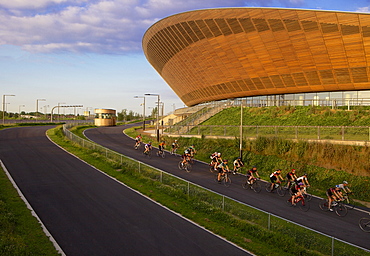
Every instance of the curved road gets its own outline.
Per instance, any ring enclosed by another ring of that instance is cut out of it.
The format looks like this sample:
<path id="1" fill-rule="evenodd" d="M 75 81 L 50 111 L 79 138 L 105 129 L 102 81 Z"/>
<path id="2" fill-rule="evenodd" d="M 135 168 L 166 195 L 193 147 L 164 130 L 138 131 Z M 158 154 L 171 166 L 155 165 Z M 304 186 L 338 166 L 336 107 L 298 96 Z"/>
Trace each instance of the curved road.
<path id="1" fill-rule="evenodd" d="M 64 151 L 48 140 L 44 132 L 50 127 L 41 127 L 10 128 L 0 131 L 0 158 L 27 200 L 66 255 L 152 255 L 195 255 L 249 255 L 248 253 L 180 217 L 130 189 Z"/>
<path id="2" fill-rule="evenodd" d="M 208 165 L 200 162 L 198 162 L 193 166 L 193 170 L 189 173 L 181 171 L 176 167 L 180 157 L 167 154 L 165 160 L 154 156 L 150 160 L 144 157 L 141 150 L 133 150 L 134 141 L 123 133 L 123 129 L 128 127 L 117 126 L 115 127 L 102 127 L 90 129 L 85 131 L 85 135 L 90 139 L 103 146 L 128 156 L 149 164 L 157 168 L 173 174 L 197 184 L 245 203 L 303 225 L 320 232 L 351 243 L 370 250 L 370 233 L 362 232 L 358 226 L 358 221 L 361 217 L 368 216 L 369 209 L 359 210 L 349 210 L 347 216 L 343 217 L 339 217 L 334 213 L 321 211 L 318 206 L 319 202 L 319 198 L 313 198 L 311 202 L 311 209 L 307 212 L 303 212 L 297 208 L 288 207 L 285 202 L 289 197 L 280 197 L 274 193 L 268 193 L 263 190 L 258 194 L 250 190 L 246 191 L 240 186 L 245 179 L 240 175 L 231 176 L 233 184 L 228 188 L 218 184 L 213 181 L 213 174 L 208 171 Z"/>

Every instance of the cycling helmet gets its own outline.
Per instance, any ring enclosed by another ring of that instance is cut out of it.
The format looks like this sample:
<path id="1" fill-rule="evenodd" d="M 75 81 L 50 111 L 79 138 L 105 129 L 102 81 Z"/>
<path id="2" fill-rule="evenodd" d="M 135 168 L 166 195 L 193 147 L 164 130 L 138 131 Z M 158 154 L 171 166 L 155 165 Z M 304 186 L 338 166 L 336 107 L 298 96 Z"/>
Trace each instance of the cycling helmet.
<path id="1" fill-rule="evenodd" d="M 297 170 L 293 169 L 292 168 L 292 172 L 295 172 Z"/>
<path id="2" fill-rule="evenodd" d="M 174 141 L 177 142 L 177 140 Z"/>
<path id="3" fill-rule="evenodd" d="M 221 153 L 217 153 L 217 156 L 220 157 L 221 155 Z"/>
<path id="4" fill-rule="evenodd" d="M 343 181 L 343 184 L 348 184 L 348 182 L 347 181 Z"/>
<path id="5" fill-rule="evenodd" d="M 151 141 L 149 141 L 148 144 L 151 144 Z"/>
<path id="6" fill-rule="evenodd" d="M 307 176 L 307 173 L 306 173 L 302 176 Z"/>
<path id="7" fill-rule="evenodd" d="M 299 182 L 298 184 L 299 186 L 303 186 L 304 185 L 303 182 Z"/>
<path id="8" fill-rule="evenodd" d="M 240 157 L 236 158 L 240 160 L 242 158 Z"/>
<path id="9" fill-rule="evenodd" d="M 223 162 L 228 162 L 228 160 L 226 159 L 224 159 Z"/>

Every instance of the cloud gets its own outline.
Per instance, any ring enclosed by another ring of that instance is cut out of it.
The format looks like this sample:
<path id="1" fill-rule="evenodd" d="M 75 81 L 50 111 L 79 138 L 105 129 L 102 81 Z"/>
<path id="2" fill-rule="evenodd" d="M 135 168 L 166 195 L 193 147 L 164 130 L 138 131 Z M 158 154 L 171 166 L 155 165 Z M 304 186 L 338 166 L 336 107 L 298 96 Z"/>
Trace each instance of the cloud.
<path id="1" fill-rule="evenodd" d="M 363 8 L 359 8 L 355 11 L 357 12 L 368 13 L 370 12 L 370 8 L 368 7 L 361 7 Z"/>
<path id="2" fill-rule="evenodd" d="M 52 53 L 67 52 L 80 53 L 123 54 L 141 51 L 141 42 L 143 34 L 152 24 L 161 19 L 174 14 L 195 9 L 226 7 L 245 7 L 245 0 L 231 0 L 227 1 L 221 0 L 190 0 L 186 1 L 180 0 L 31 0 L 0 0 L 0 44 L 20 46 L 24 50 L 31 52 Z M 276 2 L 272 0 L 248 1 L 248 6 L 267 6 Z M 282 0 L 279 2 L 286 5 L 301 4 L 302 0 Z"/>

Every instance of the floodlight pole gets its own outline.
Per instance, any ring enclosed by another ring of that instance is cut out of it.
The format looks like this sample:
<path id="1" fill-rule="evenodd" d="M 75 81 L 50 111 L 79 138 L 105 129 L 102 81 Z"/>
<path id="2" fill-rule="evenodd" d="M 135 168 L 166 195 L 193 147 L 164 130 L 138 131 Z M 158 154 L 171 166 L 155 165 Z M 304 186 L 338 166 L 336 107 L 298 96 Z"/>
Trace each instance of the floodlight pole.
<path id="1" fill-rule="evenodd" d="M 35 116 L 36 114 L 36 120 L 38 116 L 38 102 L 41 101 L 46 101 L 46 99 L 37 99 L 36 102 L 36 111 Z"/>
<path id="2" fill-rule="evenodd" d="M 144 95 L 149 96 L 157 96 L 158 100 L 157 98 L 158 102 L 157 100 L 157 117 L 156 130 L 157 139 L 158 143 L 160 139 L 159 132 L 159 111 L 160 95 L 158 94 L 151 94 L 149 93 Z"/>
<path id="3" fill-rule="evenodd" d="M 3 114 L 2 112 L 3 116 L 3 125 L 5 125 L 5 97 L 8 96 L 14 96 L 16 95 L 12 95 L 8 94 L 9 95 L 5 94 L 7 95 L 3 95 L 3 100 L 2 98 L 3 106 L 3 112 L 2 110 Z"/>
<path id="4" fill-rule="evenodd" d="M 145 132 L 145 103 L 146 105 L 145 100 L 145 96 L 134 96 L 134 98 L 143 98 L 143 129 Z"/>

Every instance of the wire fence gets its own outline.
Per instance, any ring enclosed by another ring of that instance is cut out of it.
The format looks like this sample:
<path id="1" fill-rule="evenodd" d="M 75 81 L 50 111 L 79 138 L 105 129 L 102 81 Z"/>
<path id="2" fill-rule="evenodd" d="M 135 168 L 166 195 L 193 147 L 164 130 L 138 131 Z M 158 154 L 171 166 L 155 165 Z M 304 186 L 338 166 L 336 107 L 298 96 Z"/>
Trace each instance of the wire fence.
<path id="1" fill-rule="evenodd" d="M 171 191 L 166 191 L 166 193 L 178 196 L 183 196 L 192 201 L 197 203 L 199 207 L 204 208 L 204 207 L 222 210 L 250 223 L 259 227 L 264 232 L 277 232 L 280 234 L 287 234 L 289 237 L 294 238 L 296 243 L 301 245 L 308 249 L 319 251 L 324 255 L 370 255 L 370 250 L 358 246 L 325 234 L 278 216 L 213 191 L 156 168 L 137 160 L 123 155 L 88 140 L 82 138 L 74 134 L 69 129 L 75 124 L 64 124 L 63 129 L 64 135 L 70 140 L 85 148 L 93 150 L 102 154 L 110 161 L 114 161 L 121 164 L 123 168 L 152 179 L 159 182 L 164 185 L 163 189 L 171 188 Z"/>

